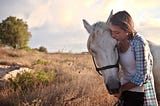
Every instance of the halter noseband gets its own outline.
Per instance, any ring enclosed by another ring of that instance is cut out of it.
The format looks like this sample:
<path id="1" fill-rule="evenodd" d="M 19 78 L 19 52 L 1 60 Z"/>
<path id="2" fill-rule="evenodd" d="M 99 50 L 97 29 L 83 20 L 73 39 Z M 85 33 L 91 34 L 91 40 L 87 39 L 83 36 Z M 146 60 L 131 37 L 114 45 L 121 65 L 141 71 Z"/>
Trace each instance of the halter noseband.
<path id="1" fill-rule="evenodd" d="M 118 57 L 117 61 L 115 65 L 110 65 L 101 67 L 97 67 L 94 57 L 92 55 L 93 62 L 96 69 L 96 70 L 99 74 L 100 75 L 102 76 L 102 73 L 100 71 L 107 69 L 116 68 L 118 68 L 118 72 L 119 70 L 119 58 L 120 60 L 119 52 L 116 44 L 115 48 L 117 48 Z"/>

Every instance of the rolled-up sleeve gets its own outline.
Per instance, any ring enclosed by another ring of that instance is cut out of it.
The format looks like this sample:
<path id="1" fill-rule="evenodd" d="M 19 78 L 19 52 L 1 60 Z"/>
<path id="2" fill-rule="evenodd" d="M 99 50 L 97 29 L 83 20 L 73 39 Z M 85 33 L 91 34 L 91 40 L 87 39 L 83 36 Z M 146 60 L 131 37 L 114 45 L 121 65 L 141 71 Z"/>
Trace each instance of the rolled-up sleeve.
<path id="1" fill-rule="evenodd" d="M 144 84 L 146 80 L 148 75 L 147 74 L 147 60 L 148 62 L 147 57 L 147 52 L 146 54 L 147 50 L 145 46 L 147 46 L 142 42 L 138 41 L 140 42 L 137 42 L 134 48 L 134 51 L 136 63 L 136 67 L 137 71 L 135 75 L 131 80 L 131 82 L 137 84 L 135 85 L 142 86 L 143 84 L 143 82 Z"/>

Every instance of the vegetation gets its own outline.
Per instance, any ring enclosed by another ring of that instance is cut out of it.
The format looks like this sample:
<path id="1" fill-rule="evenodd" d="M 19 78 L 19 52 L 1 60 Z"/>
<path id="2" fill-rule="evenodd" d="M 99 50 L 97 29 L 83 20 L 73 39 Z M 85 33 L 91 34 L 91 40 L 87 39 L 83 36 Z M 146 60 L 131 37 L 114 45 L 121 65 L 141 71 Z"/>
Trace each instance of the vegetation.
<path id="1" fill-rule="evenodd" d="M 48 54 L 43 52 L 31 51 L 28 52 L 23 50 L 1 49 L 0 47 L 0 64 L 6 65 L 11 65 L 14 63 L 20 64 L 23 66 L 31 67 L 34 72 L 30 73 L 27 72 L 21 75 L 19 75 L 14 79 L 10 79 L 10 84 L 6 83 L 4 88 L 1 88 L 0 95 L 0 104 L 3 106 L 112 106 L 116 102 L 115 98 L 107 93 L 103 80 L 96 72 L 94 68 L 92 60 L 89 54 L 85 53 L 81 54 L 61 53 L 52 53 Z"/>
<path id="2" fill-rule="evenodd" d="M 10 87 L 14 89 L 15 91 L 18 90 L 26 91 L 30 91 L 34 89 L 35 89 L 41 85 L 45 86 L 49 84 L 49 83 L 53 81 L 54 77 L 54 71 L 45 72 L 43 71 L 37 71 L 32 73 L 30 72 L 25 72 L 22 74 L 20 74 L 15 78 L 14 79 L 12 78 L 9 79 Z"/>
<path id="3" fill-rule="evenodd" d="M 28 31 L 28 25 L 21 19 L 17 19 L 16 17 L 10 16 L 8 17 L 6 18 L 8 19 L 3 20 L 1 24 L 0 22 L 0 43 L 6 45 L 10 46 L 14 48 L 21 48 L 26 47 L 30 37 L 31 37 L 31 33 L 29 32 Z"/>
<path id="4" fill-rule="evenodd" d="M 39 49 L 40 52 L 44 52 L 47 53 L 47 48 L 43 47 L 45 46 L 40 46 Z"/>

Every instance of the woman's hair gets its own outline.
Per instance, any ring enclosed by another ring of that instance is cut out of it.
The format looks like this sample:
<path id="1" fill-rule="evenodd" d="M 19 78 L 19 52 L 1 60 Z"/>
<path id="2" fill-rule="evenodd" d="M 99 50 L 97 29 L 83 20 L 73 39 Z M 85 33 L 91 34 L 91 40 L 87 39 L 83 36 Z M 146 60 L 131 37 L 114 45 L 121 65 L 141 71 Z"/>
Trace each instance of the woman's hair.
<path id="1" fill-rule="evenodd" d="M 113 15 L 112 16 L 110 20 L 111 24 L 118 26 L 122 29 L 128 32 L 129 32 L 129 39 L 132 39 L 133 37 L 136 33 L 136 31 L 134 29 L 134 23 L 132 18 L 128 12 L 124 11 L 120 11 L 115 14 Z"/>

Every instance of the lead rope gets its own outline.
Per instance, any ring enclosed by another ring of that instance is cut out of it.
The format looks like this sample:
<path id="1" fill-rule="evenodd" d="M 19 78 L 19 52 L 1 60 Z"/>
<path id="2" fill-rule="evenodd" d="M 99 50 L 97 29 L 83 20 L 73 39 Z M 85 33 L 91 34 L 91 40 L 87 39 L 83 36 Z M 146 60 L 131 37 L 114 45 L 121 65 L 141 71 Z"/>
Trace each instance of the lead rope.
<path id="1" fill-rule="evenodd" d="M 118 100 L 113 106 L 123 106 L 123 102 L 124 102 L 121 96 Z"/>
<path id="2" fill-rule="evenodd" d="M 118 100 L 113 106 L 123 106 L 123 101 L 121 96 Z M 119 58 L 118 56 L 118 61 L 116 62 L 119 62 L 120 56 L 119 55 L 119 51 L 117 48 L 118 54 Z M 116 46 L 118 48 L 118 45 L 119 41 Z M 118 64 L 119 63 L 117 63 L 117 64 Z"/>
<path id="3" fill-rule="evenodd" d="M 121 101 L 119 100 L 112 106 L 121 106 Z"/>

